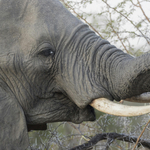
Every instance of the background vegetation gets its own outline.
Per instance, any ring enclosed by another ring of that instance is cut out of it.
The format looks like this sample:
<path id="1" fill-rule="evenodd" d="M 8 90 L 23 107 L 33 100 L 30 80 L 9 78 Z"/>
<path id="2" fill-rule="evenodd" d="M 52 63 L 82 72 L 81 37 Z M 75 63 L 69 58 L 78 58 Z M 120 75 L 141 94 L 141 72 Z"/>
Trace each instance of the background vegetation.
<path id="1" fill-rule="evenodd" d="M 141 54 L 150 50 L 150 16 L 149 18 L 150 10 L 150 0 L 114 0 L 116 1 L 108 0 L 60 0 L 70 11 L 80 19 L 88 24 L 97 34 L 103 38 L 107 39 L 111 44 L 115 45 L 121 49 L 125 52 L 135 56 L 135 57 L 141 55 Z M 94 122 L 85 122 L 78 125 L 71 123 L 64 122 L 62 123 L 53 123 L 48 125 L 48 131 L 33 131 L 29 133 L 31 146 L 29 147 L 34 150 L 66 150 L 89 141 L 91 138 L 97 134 L 114 132 L 117 133 L 122 133 L 130 136 L 131 137 L 135 136 L 138 137 L 142 134 L 142 138 L 146 140 L 150 140 L 150 126 L 148 122 L 150 118 L 149 115 L 147 115 L 136 117 L 115 117 L 110 115 L 97 112 L 97 120 Z M 139 147 L 132 143 L 115 140 L 111 138 L 106 139 L 108 140 L 101 141 L 96 144 L 93 148 L 95 150 L 123 150 L 140 149 L 147 150 L 142 146 Z M 145 126 L 145 130 L 143 134 L 141 133 Z"/>

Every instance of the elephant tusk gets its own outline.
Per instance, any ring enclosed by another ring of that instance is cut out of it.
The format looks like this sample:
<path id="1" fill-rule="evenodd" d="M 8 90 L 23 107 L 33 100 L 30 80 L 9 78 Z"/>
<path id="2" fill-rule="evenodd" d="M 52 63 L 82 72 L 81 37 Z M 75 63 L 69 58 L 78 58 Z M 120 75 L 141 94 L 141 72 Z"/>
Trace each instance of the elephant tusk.
<path id="1" fill-rule="evenodd" d="M 150 103 L 150 92 L 146 92 L 148 93 L 144 93 L 138 96 L 136 96 L 129 98 L 125 99 L 125 101 L 133 102 L 142 103 Z"/>
<path id="2" fill-rule="evenodd" d="M 119 104 L 116 103 L 109 100 L 105 98 L 98 98 L 100 99 L 96 99 L 90 104 L 91 106 L 99 111 L 109 114 L 117 116 L 125 116 L 123 117 L 136 116 L 143 115 L 149 113 L 150 113 L 150 105 L 146 106 L 130 106 Z"/>

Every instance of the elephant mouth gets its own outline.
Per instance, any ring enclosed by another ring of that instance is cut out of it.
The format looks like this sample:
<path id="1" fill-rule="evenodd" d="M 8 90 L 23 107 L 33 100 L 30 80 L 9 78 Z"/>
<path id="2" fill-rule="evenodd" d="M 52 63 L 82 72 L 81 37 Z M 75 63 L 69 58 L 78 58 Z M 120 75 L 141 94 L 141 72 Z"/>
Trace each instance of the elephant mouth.
<path id="1" fill-rule="evenodd" d="M 70 99 L 66 93 L 61 91 L 61 92 L 57 89 L 52 89 L 54 90 L 50 93 L 46 95 L 46 94 L 42 97 L 38 97 L 38 105 L 34 105 L 34 108 L 29 111 L 28 110 L 25 114 L 28 124 L 39 124 L 55 122 L 60 122 L 65 121 L 72 122 L 78 124 L 83 122 L 84 121 L 95 121 L 96 117 L 94 109 L 92 106 L 88 105 L 84 108 L 80 108 Z M 44 107 L 41 107 L 42 106 Z"/>
<path id="2" fill-rule="evenodd" d="M 115 103 L 117 102 L 113 102 L 108 99 L 104 98 L 101 98 L 93 100 L 90 104 L 91 106 L 99 111 L 109 114 L 117 116 L 125 116 L 123 117 L 136 116 L 143 115 L 149 113 L 150 113 L 150 105 L 144 106 L 131 106 Z M 150 103 L 150 93 L 143 93 L 143 94 L 129 98 L 125 99 L 125 101 L 133 102 L 144 103 Z"/>
<path id="3" fill-rule="evenodd" d="M 93 107 L 92 107 L 89 105 L 87 105 L 84 109 L 80 109 L 79 107 L 78 112 L 79 113 L 72 115 L 73 117 L 71 120 L 71 122 L 77 123 L 78 124 L 83 122 L 84 121 L 95 121 L 96 119 L 95 111 L 94 111 Z"/>

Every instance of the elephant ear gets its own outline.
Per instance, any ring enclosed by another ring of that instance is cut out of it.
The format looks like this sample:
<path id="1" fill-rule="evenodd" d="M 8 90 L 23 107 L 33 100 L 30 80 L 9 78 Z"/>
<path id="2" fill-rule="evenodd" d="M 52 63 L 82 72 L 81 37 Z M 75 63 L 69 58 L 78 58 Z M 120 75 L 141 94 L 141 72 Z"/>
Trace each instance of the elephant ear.
<path id="1" fill-rule="evenodd" d="M 21 107 L 14 97 L 14 99 L 9 96 L 4 92 L 1 89 L 0 91 L 0 149 L 3 150 L 12 150 L 10 149 L 19 150 L 24 150 L 29 146 L 29 142 L 28 138 L 26 122 L 24 113 Z"/>

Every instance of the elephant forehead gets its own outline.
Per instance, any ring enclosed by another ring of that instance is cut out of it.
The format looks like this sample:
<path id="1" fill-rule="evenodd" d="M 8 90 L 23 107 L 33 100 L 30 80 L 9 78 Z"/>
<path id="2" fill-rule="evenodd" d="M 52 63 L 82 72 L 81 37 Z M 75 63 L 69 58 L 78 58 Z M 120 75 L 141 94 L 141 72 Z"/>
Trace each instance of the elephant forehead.
<path id="1" fill-rule="evenodd" d="M 15 42 L 19 42 L 18 40 L 21 36 L 21 29 L 20 27 L 22 20 L 24 12 L 26 6 L 25 1 L 13 0 L 1 0 L 0 3 L 0 50 L 1 52 L 5 52 L 9 50 L 9 49 L 13 49 L 14 44 Z"/>
<path id="2" fill-rule="evenodd" d="M 1 0 L 0 3 L 0 53 L 4 54 L 6 51 L 6 53 L 13 52 L 17 53 L 17 50 L 23 49 L 28 46 L 29 51 L 30 49 L 30 45 L 32 50 L 33 44 L 33 39 L 36 38 L 35 35 L 38 32 L 35 32 L 35 24 L 37 24 L 37 21 L 40 25 L 40 21 L 38 19 L 38 10 L 36 6 L 36 0 L 32 1 L 24 0 Z M 31 38 L 28 37 L 32 37 L 32 41 Z M 29 41 L 30 39 L 30 43 Z"/>
<path id="3" fill-rule="evenodd" d="M 56 40 L 58 44 L 61 39 L 65 41 L 72 31 L 72 29 L 78 25 L 79 21 L 68 12 L 58 0 L 5 0 L 1 0 L 0 3 L 0 44 L 1 48 L 0 51 L 6 51 L 14 49 L 15 53 L 16 51 L 16 45 L 17 45 L 19 49 L 27 47 L 29 51 L 38 44 L 39 44 L 39 40 L 41 37 L 45 37 L 52 42 L 56 44 Z M 66 20 L 67 22 L 67 27 L 66 24 Z M 69 22 L 68 20 L 69 17 Z"/>
<path id="4" fill-rule="evenodd" d="M 59 15 L 57 14 L 61 13 L 61 9 L 62 5 L 60 4 L 58 0 L 29 0 L 0 0 L 0 20 L 5 22 L 14 23 L 18 23 L 17 21 L 29 21 L 35 22 L 35 19 L 37 19 L 37 14 L 39 19 L 44 19 L 51 16 L 55 16 L 55 18 L 57 18 L 56 15 Z M 40 14 L 42 17 L 44 18 L 40 18 Z"/>

